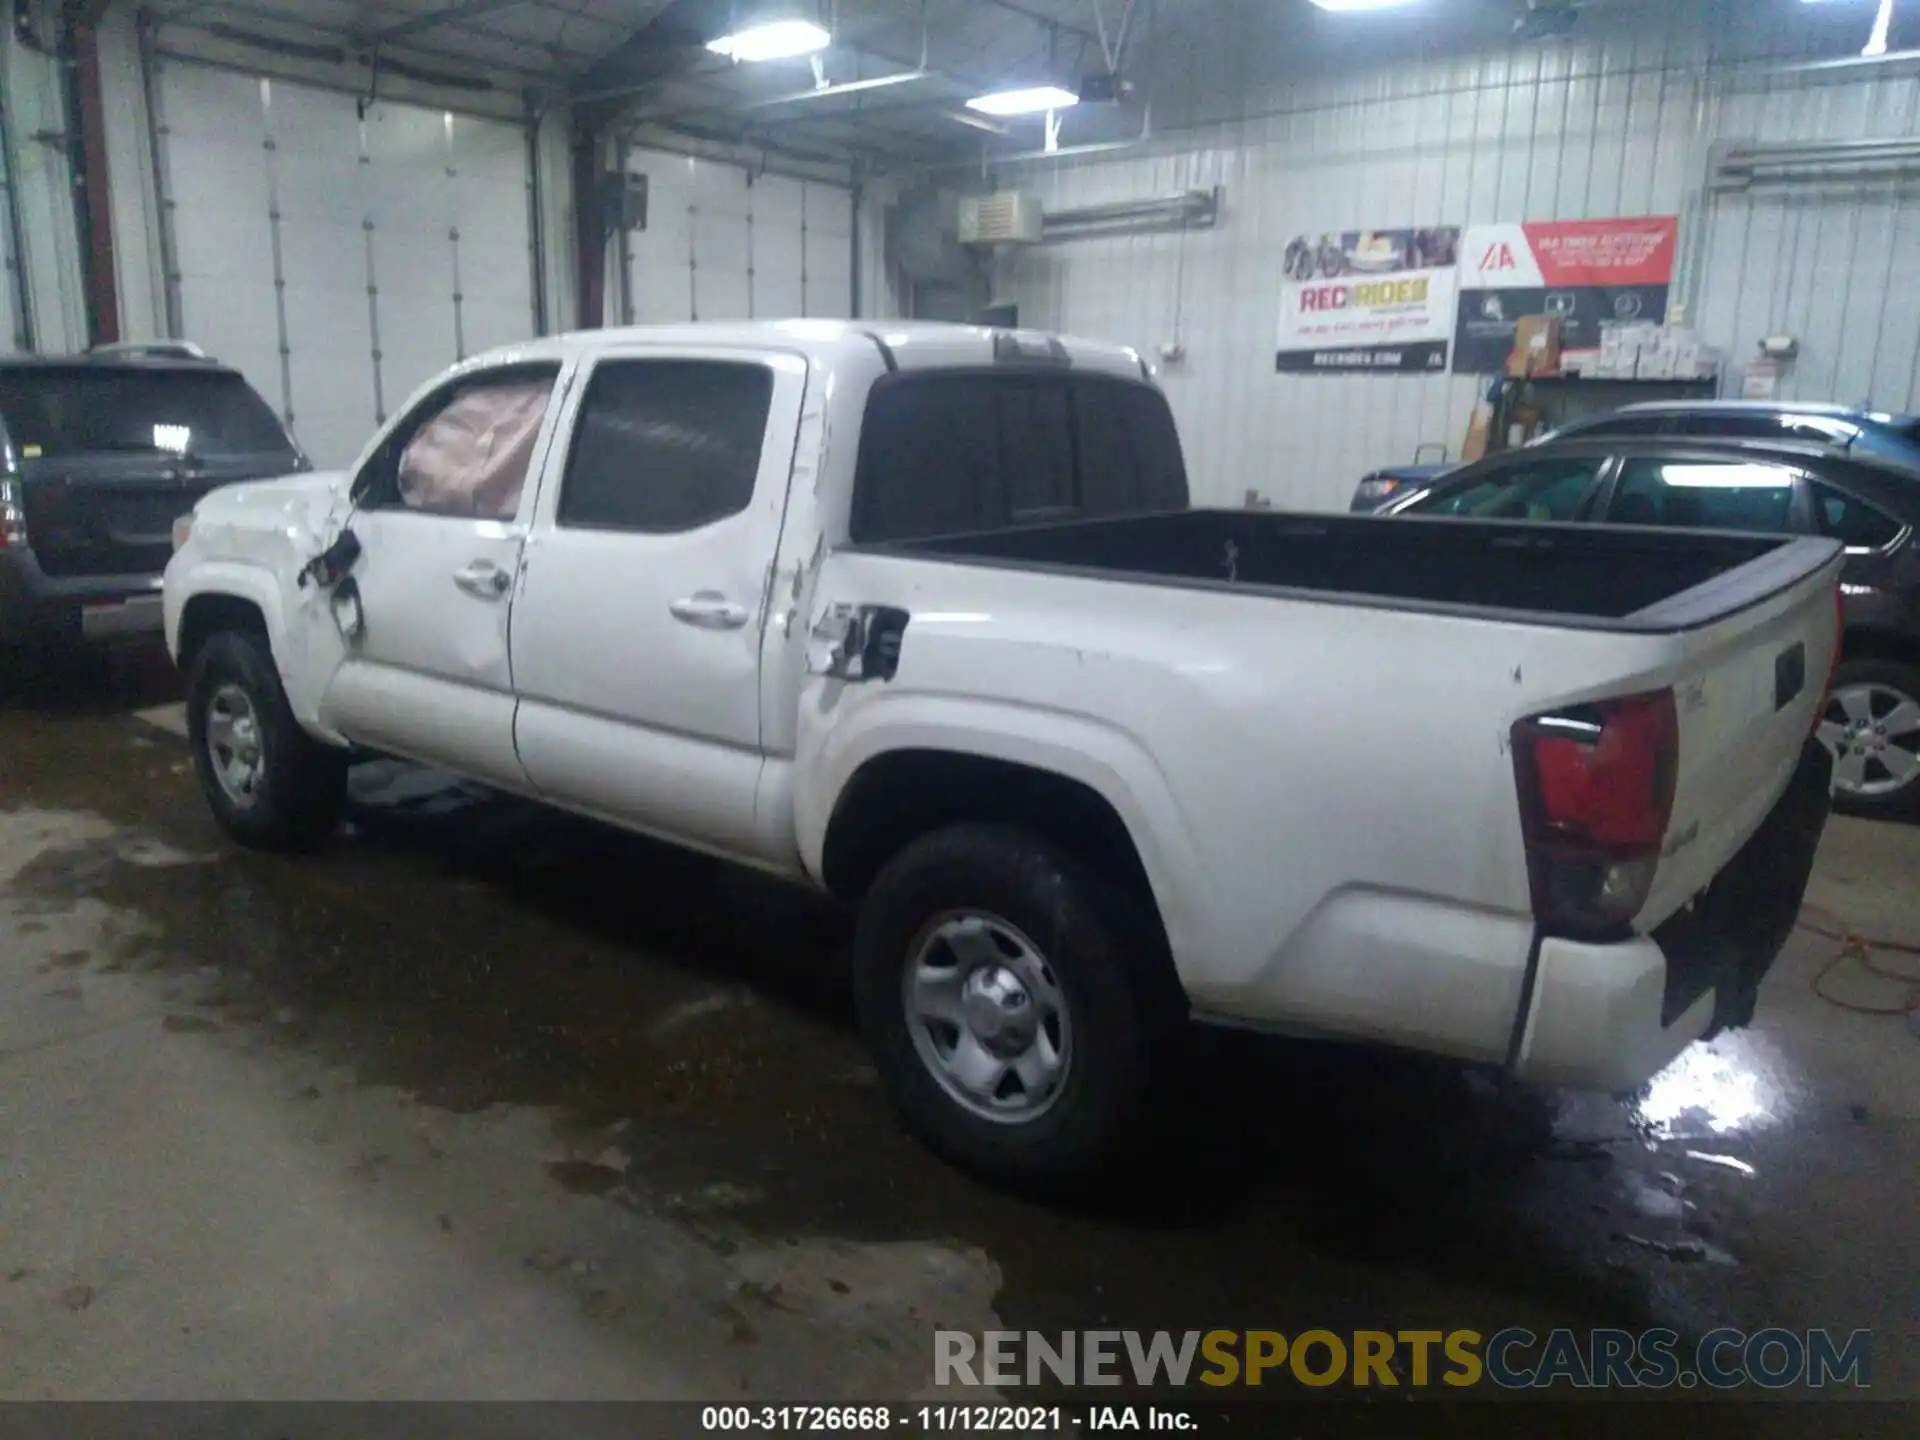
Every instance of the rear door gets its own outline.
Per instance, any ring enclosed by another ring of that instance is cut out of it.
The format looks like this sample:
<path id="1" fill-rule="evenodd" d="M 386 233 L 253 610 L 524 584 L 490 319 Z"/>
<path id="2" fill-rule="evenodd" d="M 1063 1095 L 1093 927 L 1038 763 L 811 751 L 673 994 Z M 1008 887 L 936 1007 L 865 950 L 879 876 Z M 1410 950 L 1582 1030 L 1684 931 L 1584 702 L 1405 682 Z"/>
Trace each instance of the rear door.
<path id="1" fill-rule="evenodd" d="M 761 670 L 771 571 L 784 517 L 808 367 L 802 356 L 711 347 L 631 348 L 602 352 L 582 377 L 565 425 L 569 440 L 545 490 L 512 618 L 513 674 L 520 702 L 516 730 L 519 757 L 538 792 L 558 803 L 747 861 L 793 868 L 792 828 L 775 806 L 757 817 L 755 799 L 763 768 Z"/>

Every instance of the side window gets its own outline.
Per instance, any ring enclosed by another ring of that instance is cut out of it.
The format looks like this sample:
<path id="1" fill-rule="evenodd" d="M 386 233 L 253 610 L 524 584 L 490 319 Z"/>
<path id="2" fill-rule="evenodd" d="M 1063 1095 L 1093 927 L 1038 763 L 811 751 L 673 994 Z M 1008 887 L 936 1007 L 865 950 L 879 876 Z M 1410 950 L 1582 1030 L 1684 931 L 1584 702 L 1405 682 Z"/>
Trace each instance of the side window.
<path id="1" fill-rule="evenodd" d="M 1615 524 L 1742 530 L 1781 533 L 1792 530 L 1795 472 L 1777 465 L 1734 460 L 1659 460 L 1642 458 L 1625 461 L 1606 518 Z"/>
<path id="2" fill-rule="evenodd" d="M 356 503 L 365 509 L 398 509 L 452 517 L 503 520 L 517 515 L 539 432 L 558 374 L 557 364 L 470 376 L 431 395 L 388 436 L 363 469 L 353 485 Z"/>
<path id="3" fill-rule="evenodd" d="M 1840 541 L 1849 548 L 1880 549 L 1893 541 L 1904 527 L 1901 523 L 1870 505 L 1823 484 L 1815 483 L 1812 488 L 1816 526 L 1820 534 Z"/>
<path id="4" fill-rule="evenodd" d="M 1531 460 L 1512 463 L 1450 485 L 1444 484 L 1428 497 L 1408 507 L 1406 513 L 1479 518 L 1569 522 L 1582 518 L 1583 504 L 1605 462 L 1603 456 L 1553 460 Z"/>
<path id="5" fill-rule="evenodd" d="M 658 533 L 689 531 L 744 511 L 752 499 L 772 397 L 773 377 L 768 367 L 743 361 L 663 360 L 608 360 L 596 365 L 580 406 L 559 499 L 558 524 L 568 527 Z"/>
<path id="6" fill-rule="evenodd" d="M 1115 378 L 1024 373 L 952 374 L 902 378 L 875 388 L 864 417 L 851 532 L 856 543 L 876 543 L 1071 518 L 1106 518 L 1187 507 L 1186 476 L 1172 419 L 1162 396 L 1148 386 Z"/>

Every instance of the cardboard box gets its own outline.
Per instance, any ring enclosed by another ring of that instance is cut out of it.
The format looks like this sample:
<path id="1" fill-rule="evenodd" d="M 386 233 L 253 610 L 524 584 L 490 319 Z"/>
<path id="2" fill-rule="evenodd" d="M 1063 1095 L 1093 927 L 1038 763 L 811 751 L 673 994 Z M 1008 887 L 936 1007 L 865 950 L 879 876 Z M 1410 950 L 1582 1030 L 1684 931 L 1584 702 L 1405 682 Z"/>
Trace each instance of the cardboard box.
<path id="1" fill-rule="evenodd" d="M 1721 366 L 1721 352 L 1715 347 L 1705 344 L 1696 337 L 1683 339 L 1677 347 L 1674 368 L 1674 379 L 1710 379 L 1718 376 Z"/>
<path id="2" fill-rule="evenodd" d="M 1563 322 L 1559 316 L 1539 315 L 1521 317 L 1517 323 L 1515 343 L 1507 363 L 1507 373 L 1515 378 L 1559 374 L 1562 342 Z"/>
<path id="3" fill-rule="evenodd" d="M 1636 379 L 1641 350 L 1651 340 L 1656 329 L 1649 321 L 1603 324 L 1600 365 L 1595 374 L 1605 378 L 1618 379 Z"/>
<path id="4" fill-rule="evenodd" d="M 1668 332 L 1660 331 L 1643 344 L 1639 352 L 1635 379 L 1668 380 L 1675 378 L 1678 353 L 1675 340 Z"/>

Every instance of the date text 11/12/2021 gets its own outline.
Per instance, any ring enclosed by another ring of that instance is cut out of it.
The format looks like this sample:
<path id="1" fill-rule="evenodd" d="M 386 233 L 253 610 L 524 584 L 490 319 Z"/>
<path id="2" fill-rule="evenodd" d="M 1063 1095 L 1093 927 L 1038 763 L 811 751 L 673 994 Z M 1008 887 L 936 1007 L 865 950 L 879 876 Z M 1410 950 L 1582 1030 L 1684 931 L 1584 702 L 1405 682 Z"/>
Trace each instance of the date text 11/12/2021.
<path id="1" fill-rule="evenodd" d="M 783 1432 L 846 1435 L 865 1433 L 936 1434 L 1061 1434 L 1070 1426 L 1086 1431 L 1189 1432 L 1198 1427 L 1190 1410 L 1156 1405 L 1022 1406 L 984 1404 L 777 1405 L 721 1405 L 701 1407 L 702 1432 L 774 1433 Z"/>

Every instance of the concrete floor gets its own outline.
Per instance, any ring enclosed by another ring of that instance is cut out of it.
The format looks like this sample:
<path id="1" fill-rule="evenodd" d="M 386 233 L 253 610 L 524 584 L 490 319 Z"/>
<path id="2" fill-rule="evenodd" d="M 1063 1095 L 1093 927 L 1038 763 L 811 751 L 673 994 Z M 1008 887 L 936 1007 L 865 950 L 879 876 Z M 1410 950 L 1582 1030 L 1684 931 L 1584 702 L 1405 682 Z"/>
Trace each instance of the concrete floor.
<path id="1" fill-rule="evenodd" d="M 1835 943 L 1802 931 L 1767 983 L 1756 1028 L 1694 1049 L 1630 1103 L 1519 1090 L 1404 1058 L 1225 1036 L 1198 1036 L 1191 1148 L 1095 1214 L 1054 1211 L 998 1195 L 944 1168 L 900 1135 L 853 1033 L 840 961 L 845 919 L 804 896 L 712 864 L 385 764 L 358 773 L 351 832 L 324 855 L 296 863 L 234 852 L 212 825 L 167 725 L 170 675 L 141 666 L 15 681 L 0 716 L 0 1398 L 907 1397 L 929 1391 L 932 1329 L 1506 1327 L 1833 1325 L 1874 1331 L 1874 1395 L 1919 1399 L 1920 1039 L 1900 1017 L 1850 1014 L 1811 992 Z M 1829 828 L 1807 920 L 1920 942 L 1920 829 L 1840 820 Z M 1899 1002 L 1901 988 L 1843 969 L 1832 986 L 1870 1005 Z"/>

